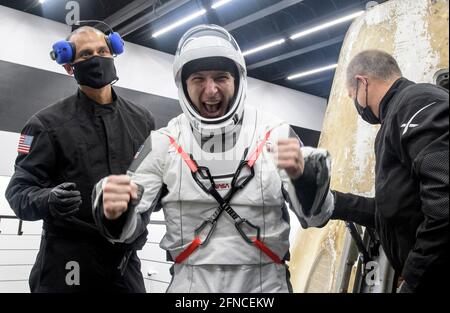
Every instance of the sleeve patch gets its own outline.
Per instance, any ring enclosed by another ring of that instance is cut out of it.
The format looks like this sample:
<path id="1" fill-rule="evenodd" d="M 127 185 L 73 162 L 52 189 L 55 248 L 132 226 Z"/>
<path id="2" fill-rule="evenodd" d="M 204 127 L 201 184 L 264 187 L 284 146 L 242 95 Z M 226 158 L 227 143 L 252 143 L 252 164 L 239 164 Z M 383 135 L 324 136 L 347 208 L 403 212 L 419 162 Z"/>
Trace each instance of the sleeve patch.
<path id="1" fill-rule="evenodd" d="M 31 147 L 34 137 L 32 136 L 21 134 L 19 140 L 18 149 L 18 153 L 27 154 L 30 152 Z"/>

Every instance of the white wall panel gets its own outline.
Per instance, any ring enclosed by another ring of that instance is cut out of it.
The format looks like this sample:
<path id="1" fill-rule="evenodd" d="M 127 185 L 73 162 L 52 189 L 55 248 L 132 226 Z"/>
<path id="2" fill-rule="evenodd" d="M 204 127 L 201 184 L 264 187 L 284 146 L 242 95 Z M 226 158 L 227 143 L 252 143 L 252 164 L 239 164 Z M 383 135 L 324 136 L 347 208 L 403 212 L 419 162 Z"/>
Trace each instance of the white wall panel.
<path id="1" fill-rule="evenodd" d="M 24 293 L 29 292 L 29 290 L 28 279 L 24 280 L 14 281 L 10 281 L 4 282 L 0 281 L 0 293 Z"/>

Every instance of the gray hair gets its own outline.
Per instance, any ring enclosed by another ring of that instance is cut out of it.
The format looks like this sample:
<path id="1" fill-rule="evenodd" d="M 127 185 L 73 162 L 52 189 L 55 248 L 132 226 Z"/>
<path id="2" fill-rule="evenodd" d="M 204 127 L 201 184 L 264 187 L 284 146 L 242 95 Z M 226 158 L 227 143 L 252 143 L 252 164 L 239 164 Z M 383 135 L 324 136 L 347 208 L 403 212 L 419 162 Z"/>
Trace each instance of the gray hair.
<path id="1" fill-rule="evenodd" d="M 76 34 L 81 33 L 92 32 L 105 36 L 105 34 L 100 30 L 94 27 L 90 26 L 83 26 L 74 30 L 66 39 L 68 41 L 70 41 L 72 37 Z"/>
<path id="2" fill-rule="evenodd" d="M 388 81 L 394 78 L 401 77 L 402 73 L 396 60 L 389 54 L 380 50 L 366 50 L 357 54 L 351 61 L 347 68 L 346 79 L 347 88 L 356 88 L 356 81 L 355 76 L 360 75 L 371 76 L 384 81 Z"/>

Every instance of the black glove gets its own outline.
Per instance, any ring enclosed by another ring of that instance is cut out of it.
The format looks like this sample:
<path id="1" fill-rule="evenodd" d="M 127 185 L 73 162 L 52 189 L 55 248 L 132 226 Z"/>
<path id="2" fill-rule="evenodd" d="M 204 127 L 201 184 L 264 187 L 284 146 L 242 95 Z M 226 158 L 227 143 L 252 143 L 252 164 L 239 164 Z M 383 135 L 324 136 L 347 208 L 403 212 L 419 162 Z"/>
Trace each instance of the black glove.
<path id="1" fill-rule="evenodd" d="M 65 218 L 73 215 L 80 210 L 79 209 L 82 202 L 80 192 L 76 188 L 76 183 L 62 183 L 51 190 L 48 201 L 50 214 L 54 217 L 61 218 Z"/>
<path id="2" fill-rule="evenodd" d="M 316 212 L 311 212 L 315 201 L 318 196 L 323 197 L 324 188 L 328 189 L 329 187 L 328 180 L 330 179 L 326 156 L 319 154 L 312 154 L 305 157 L 305 165 L 303 175 L 296 180 L 293 181 L 296 191 L 298 197 L 302 206 L 304 213 L 309 216 L 314 214 Z"/>
<path id="3" fill-rule="evenodd" d="M 302 175 L 297 180 L 304 185 L 308 185 L 312 184 L 316 186 L 322 186 L 326 184 L 329 177 L 329 172 L 327 164 L 327 157 L 321 154 L 312 154 L 305 157 L 305 162 L 304 171 Z"/>

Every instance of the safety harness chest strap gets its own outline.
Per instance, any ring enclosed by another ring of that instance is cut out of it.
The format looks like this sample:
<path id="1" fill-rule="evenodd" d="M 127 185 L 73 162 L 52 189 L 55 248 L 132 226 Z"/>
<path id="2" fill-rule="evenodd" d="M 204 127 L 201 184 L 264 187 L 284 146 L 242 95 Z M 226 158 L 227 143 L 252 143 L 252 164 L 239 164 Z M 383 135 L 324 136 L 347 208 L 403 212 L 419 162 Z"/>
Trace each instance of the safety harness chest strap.
<path id="1" fill-rule="evenodd" d="M 199 169 L 195 161 L 179 146 L 174 138 L 167 134 L 164 134 L 169 137 L 170 143 L 176 150 L 177 152 L 182 158 L 193 174 L 196 173 Z M 202 243 L 200 236 L 196 236 L 186 249 L 178 255 L 175 261 L 177 264 L 181 263 L 189 257 Z M 254 237 L 249 240 L 273 261 L 278 264 L 282 264 L 283 262 L 274 252 L 256 237 Z M 253 167 L 260 155 L 266 142 L 269 138 L 272 130 L 269 130 L 264 137 L 260 144 L 256 148 L 254 152 L 247 158 L 247 165 L 251 168 Z M 233 217 L 235 220 L 240 218 L 234 210 L 219 196 L 215 189 L 213 193 L 215 200 L 221 205 L 221 211 L 215 213 L 216 220 L 220 216 L 221 212 L 225 209 L 229 215 Z M 230 194 L 228 198 L 228 202 L 230 201 L 232 194 Z M 243 221 L 251 225 L 251 223 L 241 219 Z M 259 230 L 258 235 L 259 237 Z"/>

